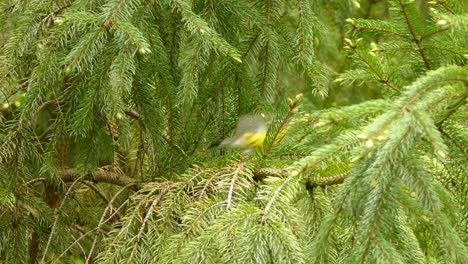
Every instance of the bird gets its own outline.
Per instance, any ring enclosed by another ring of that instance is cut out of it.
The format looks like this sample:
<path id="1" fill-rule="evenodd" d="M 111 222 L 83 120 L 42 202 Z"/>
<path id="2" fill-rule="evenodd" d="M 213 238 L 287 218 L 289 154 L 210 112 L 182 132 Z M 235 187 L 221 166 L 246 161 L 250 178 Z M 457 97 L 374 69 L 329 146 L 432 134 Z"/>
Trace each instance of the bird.
<path id="1" fill-rule="evenodd" d="M 262 115 L 244 115 L 239 117 L 236 128 L 234 136 L 224 139 L 219 146 L 226 146 L 241 149 L 247 154 L 258 148 L 262 146 L 265 140 L 267 133 L 268 128 Z"/>

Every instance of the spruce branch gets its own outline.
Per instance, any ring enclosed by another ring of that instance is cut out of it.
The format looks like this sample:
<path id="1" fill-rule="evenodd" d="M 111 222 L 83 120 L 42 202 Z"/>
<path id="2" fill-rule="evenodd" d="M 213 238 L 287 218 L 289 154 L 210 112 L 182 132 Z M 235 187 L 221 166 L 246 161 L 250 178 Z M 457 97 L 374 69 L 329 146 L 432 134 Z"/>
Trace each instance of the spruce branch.
<path id="1" fill-rule="evenodd" d="M 335 176 L 319 177 L 307 178 L 306 182 L 306 186 L 311 187 L 323 187 L 337 185 L 343 183 L 348 174 L 349 173 L 342 173 L 341 174 L 333 175 Z"/>
<path id="2" fill-rule="evenodd" d="M 132 189 L 136 190 L 138 187 L 138 181 L 133 178 L 112 171 L 98 170 L 93 173 L 88 173 L 82 174 L 74 169 L 67 168 L 69 169 L 62 169 L 60 172 L 60 178 L 65 182 L 72 182 L 78 179 L 83 180 L 87 180 L 93 182 L 99 182 L 112 184 L 120 186 L 125 186 L 130 185 Z"/>
<path id="3" fill-rule="evenodd" d="M 447 11 L 452 14 L 456 14 L 455 13 L 447 4 L 445 0 L 436 0 L 437 4 L 439 4 L 441 6 Z"/>
<path id="4" fill-rule="evenodd" d="M 196 195 L 198 195 L 200 201 L 203 201 L 205 198 L 205 194 L 209 189 L 210 185 L 212 185 L 212 182 L 217 178 L 223 175 L 224 172 L 222 171 L 218 171 L 220 172 L 215 173 L 209 178 L 207 179 L 205 184 L 204 185 Z"/>
<path id="5" fill-rule="evenodd" d="M 261 96 L 264 96 L 265 94 L 266 86 L 268 75 L 268 65 L 270 64 L 269 59 L 269 42 L 267 41 L 265 45 L 264 52 L 263 72 L 262 76 L 261 89 Z"/>
<path id="6" fill-rule="evenodd" d="M 455 47 L 448 48 L 439 46 L 429 45 L 425 45 L 424 49 L 425 48 L 427 50 L 433 50 L 437 51 L 437 50 L 446 52 L 447 55 L 450 54 L 456 55 L 462 57 L 464 56 L 464 50 L 460 50 Z"/>
<path id="7" fill-rule="evenodd" d="M 229 210 L 232 203 L 232 196 L 234 191 L 236 180 L 239 175 L 239 174 L 243 168 L 244 164 L 241 162 L 240 162 L 232 176 L 232 178 L 228 193 L 226 210 Z"/>
<path id="8" fill-rule="evenodd" d="M 422 40 L 423 40 L 422 36 L 417 36 L 412 24 L 405 6 L 408 5 L 401 0 L 399 0 L 399 3 L 408 28 L 412 36 L 412 39 L 416 44 L 418 48 L 417 50 L 419 53 L 423 61 L 426 68 L 426 70 L 430 70 L 431 68 L 427 57 L 424 51 L 424 49 L 422 45 Z"/>
<path id="9" fill-rule="evenodd" d="M 188 3 L 182 0 L 172 0 L 173 3 L 182 16 L 186 26 L 188 30 L 207 40 L 214 47 L 229 57 L 240 63 L 242 62 L 241 57 L 238 52 L 237 49 L 232 46 L 220 35 L 216 32 L 202 19 L 196 14 L 192 11 Z"/>
<path id="10" fill-rule="evenodd" d="M 347 19 L 346 22 L 351 25 L 353 31 L 358 30 L 373 31 L 378 32 L 395 35 L 396 36 L 402 36 L 401 32 L 395 30 L 395 25 L 389 22 L 379 21 L 370 20 L 366 19 Z"/>
<path id="11" fill-rule="evenodd" d="M 146 212 L 144 217 L 141 222 L 138 232 L 135 236 L 130 239 L 130 242 L 140 243 L 142 237 L 146 227 L 148 223 L 150 218 L 156 210 L 156 208 L 161 201 L 164 196 L 164 195 L 168 193 L 172 187 L 172 183 L 168 182 L 162 190 L 160 190 L 160 193 L 156 196 Z M 137 247 L 133 247 L 129 257 L 131 260 L 135 254 L 139 254 L 136 251 Z"/>
<path id="12" fill-rule="evenodd" d="M 179 151 L 182 155 L 186 157 L 187 155 L 183 149 L 178 145 L 173 142 L 170 138 L 163 134 L 157 134 L 162 137 L 161 138 L 173 147 Z M 125 114 L 131 117 L 136 120 L 140 120 L 140 114 L 139 113 L 135 111 L 130 109 L 131 110 L 125 110 Z M 142 121 L 138 121 L 140 122 Z"/>
<path id="13" fill-rule="evenodd" d="M 441 16 L 442 20 L 441 18 L 437 23 L 438 26 L 443 26 L 448 25 L 453 29 L 459 29 L 465 32 L 468 25 L 468 17 L 467 15 L 459 14 L 454 14 L 450 15 L 445 15 Z"/>
<path id="14" fill-rule="evenodd" d="M 364 62 L 367 66 L 378 78 L 380 82 L 384 84 L 391 89 L 395 91 L 400 93 L 401 91 L 391 83 L 389 79 L 384 76 L 379 70 L 377 70 L 375 66 L 370 62 L 368 58 L 367 58 L 358 50 L 357 43 L 356 44 L 348 40 L 347 43 L 347 47 L 349 47 L 351 51 L 355 54 L 360 58 L 362 62 Z"/>
<path id="15" fill-rule="evenodd" d="M 337 175 L 322 177 L 307 177 L 305 182 L 306 186 L 315 187 L 323 187 L 337 185 L 342 183 L 348 174 L 349 173 L 342 173 Z M 261 181 L 268 177 L 277 177 L 284 178 L 288 176 L 292 171 L 288 169 L 261 168 L 253 170 L 253 179 L 257 182 Z"/>
<path id="16" fill-rule="evenodd" d="M 90 182 L 86 181 L 82 181 L 82 183 L 95 192 L 98 196 L 100 198 L 107 204 L 109 203 L 109 199 L 106 196 L 106 195 L 101 189 Z M 113 208 L 110 209 L 113 210 Z"/>
<path id="17" fill-rule="evenodd" d="M 169 182 L 165 184 L 165 186 L 160 192 L 154 199 L 145 215 L 138 231 L 138 233 L 136 236 L 137 241 L 140 239 L 150 218 L 154 212 L 156 208 L 161 201 L 165 194 L 169 192 L 170 191 L 172 186 L 171 182 Z"/>
<path id="18" fill-rule="evenodd" d="M 424 34 L 426 35 L 421 36 L 421 41 L 423 41 L 423 40 L 432 36 L 446 31 L 450 29 L 447 28 L 443 28 L 445 29 L 440 29 L 432 32 L 430 33 Z"/>
<path id="19" fill-rule="evenodd" d="M 102 221 L 99 222 L 98 226 L 95 227 L 88 231 L 84 233 L 79 237 L 75 239 L 52 263 L 54 263 L 58 261 L 65 256 L 66 253 L 70 250 L 83 239 L 90 235 L 94 232 L 98 231 L 99 232 L 104 224 L 105 224 L 111 220 L 115 218 L 114 217 L 118 215 L 119 211 L 123 210 L 127 205 L 130 201 L 129 199 L 126 199 L 122 204 L 111 213 L 107 218 Z M 112 197 L 102 215 L 105 216 L 107 212 L 108 209 L 117 198 L 122 192 L 132 185 L 128 185 L 126 186 L 125 187 L 121 189 Z"/>
<path id="20" fill-rule="evenodd" d="M 268 145 L 265 146 L 265 149 L 263 154 L 263 158 L 266 158 L 269 154 L 274 144 L 278 143 L 282 140 L 281 133 L 287 133 L 283 130 L 285 130 L 289 123 L 293 122 L 292 117 L 301 100 L 303 96 L 303 94 L 298 94 L 295 99 L 288 98 L 289 110 L 284 117 L 281 122 L 277 129 L 275 131 Z"/>
<path id="21" fill-rule="evenodd" d="M 374 215 L 370 216 L 372 220 L 369 233 L 366 239 L 364 252 L 362 254 L 361 258 L 361 262 L 364 262 L 365 259 L 372 243 L 375 239 L 375 234 L 379 219 L 381 218 L 383 204 L 385 200 L 384 197 L 390 187 L 389 181 L 387 178 L 385 184 L 387 185 L 381 186 L 379 182 L 380 177 L 385 174 L 384 171 L 386 167 L 391 166 L 392 159 L 397 152 L 402 150 L 400 150 L 401 145 L 411 132 L 412 128 L 411 126 L 408 126 L 401 135 L 396 141 L 393 145 L 389 153 L 385 154 L 388 156 L 379 165 L 380 167 L 373 178 L 373 181 L 376 182 L 373 192 L 377 195 L 379 195 L 377 208 L 372 212 L 368 212 Z M 369 198 L 375 200 L 375 197 L 371 195 Z M 381 191 L 379 194 L 379 188 L 383 188 Z M 367 216 L 363 216 L 364 220 Z"/>
<path id="22" fill-rule="evenodd" d="M 45 260 L 47 256 L 48 250 L 51 244 L 52 240 L 52 238 L 55 234 L 55 232 L 57 228 L 58 222 L 60 215 L 68 197 L 69 197 L 74 189 L 75 184 L 77 184 L 82 178 L 83 177 L 79 177 L 75 179 L 74 179 L 71 185 L 68 189 L 65 195 L 62 199 L 60 206 L 56 209 L 54 213 L 55 215 L 51 230 L 45 247 L 41 261 L 41 262 L 45 262 Z"/>
<path id="23" fill-rule="evenodd" d="M 425 113 L 417 113 L 409 108 L 406 108 L 409 113 L 413 116 L 419 126 L 419 127 L 423 132 L 427 139 L 432 145 L 434 150 L 434 152 L 443 157 L 445 157 L 445 151 L 446 147 L 440 143 L 443 141 L 439 134 L 435 128 L 434 124 L 430 123 L 427 119 L 429 118 L 423 114 Z"/>
<path id="24" fill-rule="evenodd" d="M 112 219 L 110 216 L 106 220 L 105 217 L 108 211 L 111 211 L 110 215 L 113 216 L 114 214 L 118 216 L 119 209 L 121 209 L 123 204 L 127 203 L 126 202 L 122 203 L 117 210 L 114 210 L 114 213 L 112 213 L 113 209 L 113 204 L 117 198 L 126 188 L 132 186 L 130 185 L 126 185 L 126 186 L 118 191 L 107 204 L 107 206 L 104 210 L 102 214 L 101 218 L 98 224 L 95 229 L 95 230 L 99 231 L 101 230 L 103 225 L 108 221 Z M 92 259 L 94 252 L 95 249 L 97 245 L 97 241 L 99 233 L 100 232 L 96 232 L 92 245 L 89 251 L 86 263 L 89 264 Z"/>
<path id="25" fill-rule="evenodd" d="M 443 127 L 439 127 L 439 130 L 441 134 L 447 138 L 457 147 L 467 160 L 468 160 L 468 151 L 466 150 L 466 146 L 465 146 L 446 131 L 445 130 Z"/>
<path id="26" fill-rule="evenodd" d="M 302 67 L 303 72 L 307 78 L 307 80 L 311 82 L 314 89 L 313 92 L 318 94 L 324 97 L 328 94 L 328 89 L 327 84 L 328 80 L 324 72 L 321 62 L 316 59 L 313 53 L 313 49 L 308 48 L 310 54 L 307 54 L 310 56 L 303 57 L 299 56 L 302 54 L 298 51 L 296 46 L 292 43 L 290 36 L 280 28 L 273 25 L 268 25 L 267 29 L 271 29 L 275 33 L 282 38 L 286 45 L 291 51 L 294 55 L 294 58 L 299 59 L 300 64 Z M 309 45 L 313 45 L 313 41 L 312 43 L 308 43 Z"/>
<path id="27" fill-rule="evenodd" d="M 134 13 L 140 6 L 142 0 L 112 0 L 106 2 L 103 8 L 102 14 L 105 19 L 103 26 L 104 28 L 108 28 L 117 20 L 123 21 L 127 21 L 131 20 Z"/>
<path id="28" fill-rule="evenodd" d="M 145 38 L 141 31 L 130 23 L 128 23 L 120 21 L 115 21 L 113 25 L 119 30 L 125 34 L 128 38 L 128 39 L 132 41 L 138 49 L 140 53 L 144 54 L 145 53 L 150 53 L 151 51 L 149 48 L 148 40 Z"/>
<path id="29" fill-rule="evenodd" d="M 383 112 L 391 107 L 391 103 L 386 100 L 380 99 L 378 100 L 370 100 L 357 105 L 353 105 L 340 108 L 336 108 L 321 112 L 320 112 L 313 117 L 318 120 L 313 127 L 318 128 L 328 126 L 334 126 L 347 121 L 356 119 L 360 118 L 364 118 L 368 115 L 379 114 L 377 113 Z"/>
<path id="30" fill-rule="evenodd" d="M 144 194 L 143 197 L 138 197 L 140 198 L 137 204 L 133 206 L 134 207 L 129 209 L 128 216 L 127 220 L 123 223 L 123 227 L 119 230 L 115 230 L 115 234 L 110 237 L 109 246 L 111 248 L 116 246 L 116 241 L 120 239 L 120 240 L 127 241 L 132 232 L 129 228 L 138 223 L 135 222 L 141 220 L 139 213 L 141 208 L 145 205 L 152 196 L 160 190 L 157 185 L 156 187 L 152 189 L 147 193 Z M 131 200 L 127 199 L 123 204 L 125 204 Z"/>
<path id="31" fill-rule="evenodd" d="M 300 31 L 300 55 L 301 59 L 304 59 L 306 46 L 306 38 L 305 19 L 305 14 L 303 14 L 307 11 L 303 9 L 308 8 L 304 6 L 308 4 L 309 3 L 303 3 L 303 1 L 299 0 L 301 1 L 297 1 L 297 4 L 299 12 L 299 28 L 298 28 Z"/>
<path id="32" fill-rule="evenodd" d="M 253 49 L 255 45 L 259 40 L 259 37 L 262 35 L 259 33 L 255 35 L 255 36 L 250 43 L 248 47 L 245 51 L 242 56 L 242 60 L 244 60 L 245 59 L 248 54 L 249 56 L 250 51 L 253 50 Z"/>
<path id="33" fill-rule="evenodd" d="M 445 121 L 451 117 L 449 116 L 451 116 L 459 110 L 459 108 L 463 106 L 467 103 L 468 93 L 464 93 L 462 97 L 451 105 L 451 106 L 448 107 L 448 111 L 445 112 L 444 116 L 439 119 L 436 123 L 436 126 L 440 129 Z M 467 79 L 465 83 L 468 83 L 468 81 Z"/>
<path id="34" fill-rule="evenodd" d="M 278 188 L 276 188 L 268 202 L 265 207 L 263 211 L 261 220 L 262 226 L 265 224 L 270 210 L 274 202 L 277 200 L 280 193 L 290 182 L 294 180 L 294 176 L 298 176 L 290 174 L 283 182 Z"/>
<path id="35" fill-rule="evenodd" d="M 27 187 L 27 186 L 32 184 L 34 183 L 41 182 L 45 182 L 47 179 L 44 177 L 38 177 L 40 178 L 35 178 L 29 181 L 25 182 L 20 185 L 20 187 Z"/>
<path id="36" fill-rule="evenodd" d="M 54 20 L 58 27 L 59 26 L 69 26 L 65 24 L 71 24 L 70 26 L 73 26 L 74 24 L 85 23 L 93 24 L 97 24 L 100 20 L 99 16 L 90 12 L 82 11 L 80 12 L 74 12 L 66 13 L 63 15 L 59 17 Z"/>
<path id="37" fill-rule="evenodd" d="M 90 68 L 95 55 L 97 55 L 101 48 L 103 47 L 105 38 L 105 28 L 103 27 L 87 34 L 80 41 L 77 45 L 73 48 L 65 59 L 65 63 L 67 66 L 65 70 L 66 75 L 70 75 L 75 67 L 80 71 L 86 70 Z"/>

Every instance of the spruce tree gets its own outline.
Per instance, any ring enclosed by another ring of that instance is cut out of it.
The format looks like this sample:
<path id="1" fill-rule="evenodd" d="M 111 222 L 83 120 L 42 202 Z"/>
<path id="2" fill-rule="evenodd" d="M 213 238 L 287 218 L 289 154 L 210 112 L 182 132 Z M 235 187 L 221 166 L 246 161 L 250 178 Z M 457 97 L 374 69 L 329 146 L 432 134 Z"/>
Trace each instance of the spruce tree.
<path id="1" fill-rule="evenodd" d="M 0 263 L 387 263 L 465 263 L 468 258 L 467 96 L 468 6 L 462 1 L 386 0 L 279 1 L 95 0 L 5 0 L 0 5 Z M 248 153 L 218 144 L 233 135 L 238 119 L 246 115 L 267 116 L 268 132 L 262 146 Z"/>

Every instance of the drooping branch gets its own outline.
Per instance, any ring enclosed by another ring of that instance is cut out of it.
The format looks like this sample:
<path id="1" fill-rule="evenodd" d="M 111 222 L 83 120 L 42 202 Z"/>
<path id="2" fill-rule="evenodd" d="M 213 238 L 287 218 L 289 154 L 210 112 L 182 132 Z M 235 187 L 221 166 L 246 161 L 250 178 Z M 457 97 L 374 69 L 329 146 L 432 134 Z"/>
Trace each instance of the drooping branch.
<path id="1" fill-rule="evenodd" d="M 461 98 L 448 107 L 448 112 L 447 110 L 444 116 L 443 116 L 436 122 L 436 126 L 440 128 L 445 121 L 452 115 L 459 110 L 459 108 L 466 104 L 467 102 L 468 95 L 466 92 Z"/>
<path id="2" fill-rule="evenodd" d="M 343 182 L 347 175 L 347 173 L 343 173 L 328 177 L 311 177 L 306 179 L 306 187 L 322 187 L 335 185 L 343 183 Z M 254 175 L 253 179 L 256 181 L 260 181 L 267 177 L 285 177 L 291 172 L 287 169 L 262 168 L 253 171 L 253 175 Z"/>
<path id="3" fill-rule="evenodd" d="M 412 36 L 412 38 L 415 42 L 418 48 L 418 52 L 419 52 L 427 70 L 431 69 L 429 62 L 422 46 L 422 37 L 417 35 L 411 21 L 410 20 L 408 12 L 406 9 L 407 4 L 400 0 L 399 3 L 400 1 L 401 10 L 403 14 L 409 30 Z"/>
<path id="4" fill-rule="evenodd" d="M 355 44 L 350 43 L 348 46 L 351 50 L 354 53 L 360 58 L 362 62 L 366 64 L 369 69 L 378 77 L 380 82 L 384 84 L 391 89 L 399 93 L 402 91 L 399 89 L 391 83 L 388 77 L 386 77 L 378 71 L 366 57 L 362 54 L 360 52 Z"/>
<path id="5" fill-rule="evenodd" d="M 178 150 L 185 158 L 187 155 L 187 154 L 180 146 L 176 144 L 167 136 L 159 133 L 158 135 L 171 146 Z M 139 113 L 133 110 L 129 109 L 127 110 L 125 110 L 125 114 L 130 117 L 138 121 L 141 121 Z"/>
<path id="6" fill-rule="evenodd" d="M 82 180 L 87 180 L 96 182 L 101 183 L 107 183 L 115 185 L 122 186 L 132 185 L 131 189 L 135 190 L 138 189 L 138 181 L 135 179 L 128 176 L 111 171 L 106 171 L 98 170 L 97 172 L 84 174 Z M 60 173 L 60 178 L 65 182 L 72 182 L 81 175 L 76 170 L 72 169 L 63 169 Z"/>
<path id="7" fill-rule="evenodd" d="M 312 187 L 322 187 L 336 185 L 343 183 L 343 182 L 348 174 L 346 173 L 342 173 L 332 176 L 328 177 L 312 178 L 311 178 L 306 181 L 306 185 Z"/>
<path id="8" fill-rule="evenodd" d="M 99 170 L 93 173 L 89 173 L 85 175 L 82 175 L 78 172 L 74 169 L 69 168 L 61 170 L 60 176 L 63 181 L 67 183 L 72 182 L 81 176 L 82 176 L 81 180 L 85 180 L 100 183 L 106 183 L 121 186 L 126 186 L 131 185 L 130 189 L 136 191 L 140 189 L 140 181 L 126 175 L 111 171 L 103 171 Z M 346 177 L 348 173 L 343 173 L 328 177 L 311 177 L 306 179 L 306 185 L 309 187 L 322 187 L 336 185 L 342 183 Z M 253 180 L 257 182 L 269 177 L 286 177 L 292 172 L 287 169 L 265 168 L 261 168 L 253 170 Z"/>

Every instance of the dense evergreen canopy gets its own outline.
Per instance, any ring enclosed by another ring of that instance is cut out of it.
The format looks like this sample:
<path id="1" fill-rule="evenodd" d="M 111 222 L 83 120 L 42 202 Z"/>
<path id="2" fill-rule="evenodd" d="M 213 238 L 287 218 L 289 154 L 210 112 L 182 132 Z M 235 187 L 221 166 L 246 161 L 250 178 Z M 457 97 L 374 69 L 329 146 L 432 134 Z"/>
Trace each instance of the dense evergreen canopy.
<path id="1" fill-rule="evenodd" d="M 0 10 L 0 263 L 433 263 L 464 263 L 468 260 L 467 91 L 468 18 L 466 1 L 446 0 L 300 0 L 296 1 L 254 0 L 160 0 L 2 0 Z M 263 145 L 251 152 L 217 145 L 234 134 L 237 120 L 244 115 L 266 116 L 268 129 Z"/>

